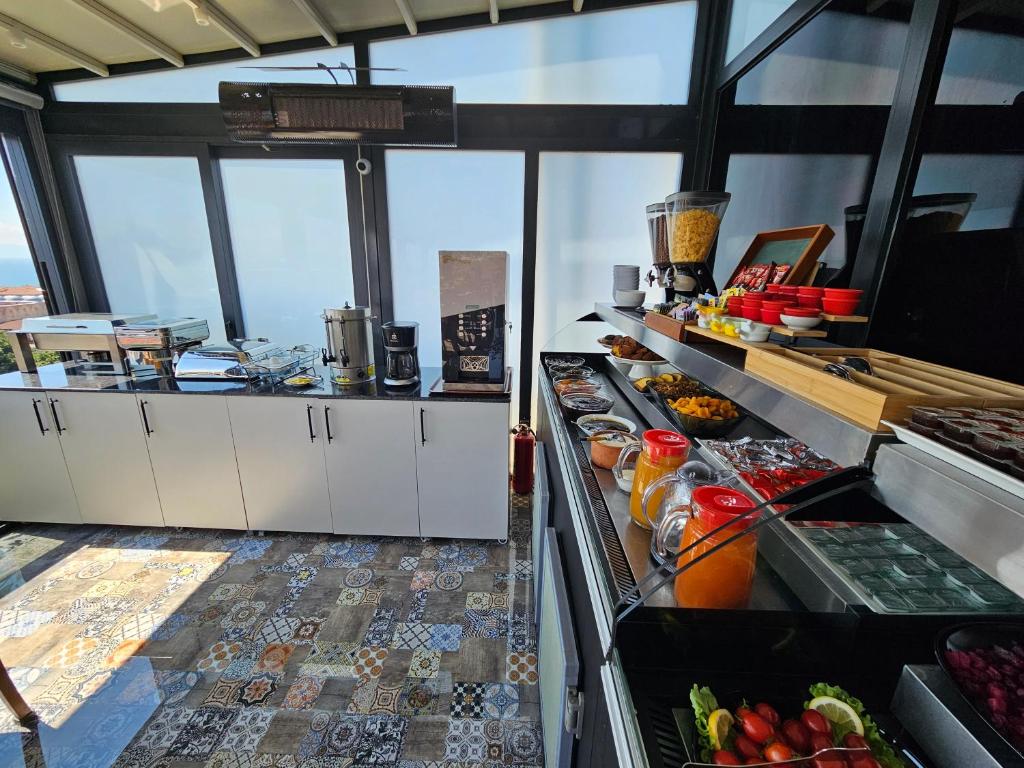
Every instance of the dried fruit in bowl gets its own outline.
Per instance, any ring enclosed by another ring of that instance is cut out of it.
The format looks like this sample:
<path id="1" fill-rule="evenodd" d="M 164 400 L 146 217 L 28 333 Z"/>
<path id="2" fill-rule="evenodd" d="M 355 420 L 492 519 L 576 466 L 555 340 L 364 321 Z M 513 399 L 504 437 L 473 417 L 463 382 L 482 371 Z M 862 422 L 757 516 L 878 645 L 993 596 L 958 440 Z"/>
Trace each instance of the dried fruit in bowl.
<path id="1" fill-rule="evenodd" d="M 719 421 L 737 418 L 739 413 L 731 401 L 707 396 L 695 396 L 693 397 L 683 397 L 671 402 L 671 407 L 677 412 L 701 418 Z"/>

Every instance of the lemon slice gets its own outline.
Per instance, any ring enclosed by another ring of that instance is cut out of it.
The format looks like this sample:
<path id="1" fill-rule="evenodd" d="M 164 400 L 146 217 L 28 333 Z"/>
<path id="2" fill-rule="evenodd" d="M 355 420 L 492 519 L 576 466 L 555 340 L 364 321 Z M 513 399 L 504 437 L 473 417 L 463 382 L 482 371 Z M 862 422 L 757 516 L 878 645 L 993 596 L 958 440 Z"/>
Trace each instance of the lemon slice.
<path id="1" fill-rule="evenodd" d="M 728 710 L 721 708 L 713 711 L 708 719 L 709 734 L 711 739 L 714 750 L 720 750 L 725 748 L 730 730 L 734 722 L 734 718 Z"/>
<path id="2" fill-rule="evenodd" d="M 820 696 L 810 701 L 807 708 L 815 710 L 828 719 L 835 727 L 844 732 L 853 732 L 861 736 L 864 736 L 864 726 L 856 711 L 846 703 L 836 698 L 829 696 Z"/>

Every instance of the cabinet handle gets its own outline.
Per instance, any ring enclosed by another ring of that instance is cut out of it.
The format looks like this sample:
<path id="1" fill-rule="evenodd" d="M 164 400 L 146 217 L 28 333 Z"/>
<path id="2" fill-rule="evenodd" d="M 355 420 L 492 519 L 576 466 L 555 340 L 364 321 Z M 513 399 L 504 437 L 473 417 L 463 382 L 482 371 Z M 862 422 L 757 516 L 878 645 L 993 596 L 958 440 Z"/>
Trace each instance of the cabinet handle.
<path id="1" fill-rule="evenodd" d="M 421 441 L 421 445 L 425 445 L 427 440 L 425 432 L 425 409 L 421 407 L 420 410 Z"/>
<path id="2" fill-rule="evenodd" d="M 140 401 L 141 411 L 144 423 L 145 432 L 147 436 L 153 435 L 153 430 L 151 429 L 149 424 L 147 411 L 146 407 L 149 402 L 144 400 Z"/>
<path id="3" fill-rule="evenodd" d="M 329 417 L 329 406 L 324 406 L 324 413 L 326 430 L 327 438 L 329 443 L 333 441 L 333 437 L 330 424 Z"/>
<path id="4" fill-rule="evenodd" d="M 60 400 L 54 399 L 49 400 L 49 405 L 54 421 L 55 427 L 59 435 L 66 431 L 66 428 L 62 426 L 59 417 L 56 406 Z"/>
<path id="5" fill-rule="evenodd" d="M 49 429 L 45 427 L 38 407 L 39 400 L 33 397 L 32 405 L 35 415 L 41 434 L 45 436 Z"/>
<path id="6" fill-rule="evenodd" d="M 313 406 L 308 404 L 307 405 L 307 418 L 309 433 L 309 435 L 311 442 L 314 442 L 316 437 L 313 430 L 312 415 Z"/>

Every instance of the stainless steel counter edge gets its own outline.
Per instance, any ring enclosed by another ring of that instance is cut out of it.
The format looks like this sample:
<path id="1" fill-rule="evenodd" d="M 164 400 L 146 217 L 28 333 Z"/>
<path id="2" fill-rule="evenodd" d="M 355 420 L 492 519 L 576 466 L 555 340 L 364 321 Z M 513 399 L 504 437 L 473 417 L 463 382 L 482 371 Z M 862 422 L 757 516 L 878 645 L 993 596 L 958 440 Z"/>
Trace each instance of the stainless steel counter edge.
<path id="1" fill-rule="evenodd" d="M 832 411 L 778 388 L 764 380 L 743 370 L 741 353 L 735 348 L 711 343 L 696 345 L 681 343 L 647 327 L 640 319 L 627 316 L 608 303 L 596 303 L 595 310 L 600 318 L 659 354 L 683 372 L 700 380 L 783 432 L 798 439 L 828 458 L 844 466 L 851 466 L 872 458 L 879 444 L 896 439 L 893 435 L 871 432 L 844 419 Z M 738 360 L 738 364 L 730 362 L 730 358 Z"/>
<path id="2" fill-rule="evenodd" d="M 883 502 L 896 512 L 928 533 L 1020 596 L 1024 597 L 1024 500 L 993 485 L 955 466 L 908 445 L 896 444 L 879 447 L 873 468 L 876 476 L 875 485 Z"/>
<path id="3" fill-rule="evenodd" d="M 39 372 L 30 374 L 17 371 L 0 374 L 0 391 L 84 391 L 102 393 L 141 394 L 160 394 L 248 396 L 325 399 L 430 401 L 435 402 L 485 402 L 510 403 L 511 395 L 450 395 L 435 397 L 430 396 L 430 388 L 440 375 L 440 368 L 426 368 L 419 386 L 406 390 L 386 388 L 379 380 L 372 389 L 365 385 L 345 387 L 331 383 L 322 369 L 316 369 L 317 374 L 325 376 L 324 383 L 303 389 L 284 387 L 268 388 L 237 380 L 182 380 L 155 377 L 143 378 L 111 374 L 89 374 L 71 373 L 62 362 L 39 367 Z"/>

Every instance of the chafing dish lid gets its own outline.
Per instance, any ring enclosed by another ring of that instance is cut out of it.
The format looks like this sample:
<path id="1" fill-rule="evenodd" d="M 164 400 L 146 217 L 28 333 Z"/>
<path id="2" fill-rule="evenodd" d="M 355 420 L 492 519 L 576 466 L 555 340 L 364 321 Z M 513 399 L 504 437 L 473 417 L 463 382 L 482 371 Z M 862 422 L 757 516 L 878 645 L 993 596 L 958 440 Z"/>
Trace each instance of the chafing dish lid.
<path id="1" fill-rule="evenodd" d="M 72 313 L 60 315 L 36 317 L 23 319 L 20 330 L 24 333 L 60 333 L 113 334 L 116 328 L 132 323 L 154 320 L 158 317 L 152 314 Z"/>

